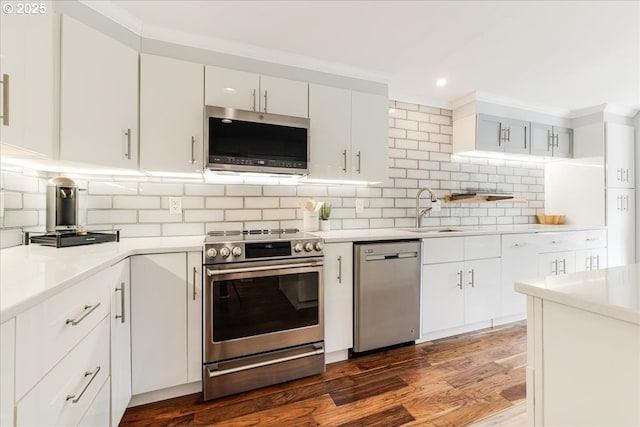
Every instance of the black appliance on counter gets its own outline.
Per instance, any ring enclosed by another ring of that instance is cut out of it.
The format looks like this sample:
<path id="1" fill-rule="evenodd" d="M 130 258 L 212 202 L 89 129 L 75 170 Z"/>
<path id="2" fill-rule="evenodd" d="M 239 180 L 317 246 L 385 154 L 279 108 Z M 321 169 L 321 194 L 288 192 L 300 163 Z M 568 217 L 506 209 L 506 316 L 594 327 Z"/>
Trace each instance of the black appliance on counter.
<path id="1" fill-rule="evenodd" d="M 244 391 L 325 372 L 323 309 L 323 239 L 294 229 L 271 230 L 222 231 L 209 233 L 204 242 L 203 355 L 203 379 L 204 399 L 208 400 Z"/>
<path id="2" fill-rule="evenodd" d="M 59 248 L 108 242 L 116 242 L 120 240 L 120 230 L 110 230 L 106 231 L 61 231 L 46 233 L 24 232 L 24 244 L 27 245 L 31 243 Z"/>

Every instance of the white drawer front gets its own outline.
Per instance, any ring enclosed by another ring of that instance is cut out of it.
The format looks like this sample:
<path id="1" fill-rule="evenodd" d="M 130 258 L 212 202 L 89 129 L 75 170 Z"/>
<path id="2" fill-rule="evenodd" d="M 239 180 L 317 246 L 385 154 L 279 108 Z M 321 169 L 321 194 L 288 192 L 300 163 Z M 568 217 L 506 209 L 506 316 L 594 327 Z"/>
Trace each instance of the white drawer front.
<path id="1" fill-rule="evenodd" d="M 33 426 L 70 426 L 78 424 L 109 376 L 109 319 L 107 317 L 65 357 L 17 404 L 16 425 Z"/>
<path id="2" fill-rule="evenodd" d="M 537 234 L 537 239 L 540 253 L 558 252 L 561 251 L 574 250 L 578 239 L 577 232 L 546 232 Z"/>
<path id="3" fill-rule="evenodd" d="M 19 315 L 16 319 L 16 399 L 20 399 L 30 389 L 91 330 L 109 313 L 110 307 L 108 282 L 113 274 L 111 269 L 106 269 Z"/>
<path id="4" fill-rule="evenodd" d="M 445 238 L 433 238 L 423 239 L 423 243 L 422 247 L 423 251 L 423 264 L 428 264 L 460 261 L 464 260 L 464 237 L 447 237 Z"/>
<path id="5" fill-rule="evenodd" d="M 494 235 L 472 236 L 465 237 L 464 248 L 464 254 L 465 260 L 470 260 L 492 258 L 500 257 L 501 251 L 500 235 Z"/>
<path id="6" fill-rule="evenodd" d="M 106 427 L 110 425 L 110 379 L 107 380 L 82 419 L 79 425 L 85 427 Z"/>
<path id="7" fill-rule="evenodd" d="M 607 243 L 605 230 L 590 230 L 586 231 L 575 232 L 575 250 L 586 249 L 590 249 L 606 247 Z"/>

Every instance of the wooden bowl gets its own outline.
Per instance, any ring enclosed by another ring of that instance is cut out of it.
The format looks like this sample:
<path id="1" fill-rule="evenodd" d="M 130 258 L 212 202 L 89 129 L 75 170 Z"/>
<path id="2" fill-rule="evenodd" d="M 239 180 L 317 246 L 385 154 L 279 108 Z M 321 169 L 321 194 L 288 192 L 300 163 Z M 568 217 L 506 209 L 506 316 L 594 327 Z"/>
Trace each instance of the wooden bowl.
<path id="1" fill-rule="evenodd" d="M 554 225 L 563 224 L 565 223 L 565 215 L 536 215 L 537 218 L 540 224 Z"/>

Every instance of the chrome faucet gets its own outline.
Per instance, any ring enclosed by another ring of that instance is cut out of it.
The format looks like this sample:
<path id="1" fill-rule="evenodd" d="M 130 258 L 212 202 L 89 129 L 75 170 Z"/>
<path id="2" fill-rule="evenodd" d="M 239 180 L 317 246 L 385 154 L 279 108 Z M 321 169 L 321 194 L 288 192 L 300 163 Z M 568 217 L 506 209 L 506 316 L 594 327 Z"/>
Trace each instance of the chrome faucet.
<path id="1" fill-rule="evenodd" d="M 430 199 L 432 203 L 437 202 L 437 197 L 434 191 L 429 188 L 420 188 L 416 196 L 416 228 L 420 228 L 422 219 L 425 214 L 432 209 L 432 206 L 420 210 L 419 205 L 420 198 L 423 192 L 428 191 L 430 195 Z"/>

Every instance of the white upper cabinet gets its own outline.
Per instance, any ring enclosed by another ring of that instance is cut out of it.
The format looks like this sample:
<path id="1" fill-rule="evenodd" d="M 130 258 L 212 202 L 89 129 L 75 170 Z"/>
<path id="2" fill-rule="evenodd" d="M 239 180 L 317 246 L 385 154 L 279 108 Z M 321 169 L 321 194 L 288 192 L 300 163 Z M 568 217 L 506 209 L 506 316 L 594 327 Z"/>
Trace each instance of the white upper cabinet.
<path id="1" fill-rule="evenodd" d="M 59 50 L 59 16 L 53 10 L 52 1 L 44 1 L 34 5 L 23 2 L 3 1 L 3 5 L 13 5 L 15 13 L 0 13 L 0 75 L 2 94 L 0 126 L 1 142 L 37 153 L 48 158 L 55 158 L 57 154 L 57 112 L 56 88 L 59 75 L 54 66 Z M 27 6 L 36 8 L 43 13 L 16 13 L 19 9 Z"/>
<path id="2" fill-rule="evenodd" d="M 61 42 L 61 92 L 60 159 L 65 160 L 87 162 L 113 167 L 138 168 L 137 126 L 138 120 L 138 52 L 114 39 L 87 26 L 67 16 L 63 16 Z"/>
<path id="3" fill-rule="evenodd" d="M 351 91 L 346 89 L 310 84 L 309 89 L 310 143 L 310 177 L 321 179 L 348 179 L 351 175 L 350 165 L 351 153 Z"/>
<path id="4" fill-rule="evenodd" d="M 204 83 L 204 65 L 170 58 L 145 54 L 141 54 L 140 61 L 140 169 L 148 171 L 179 172 L 194 172 L 201 171 L 203 166 L 203 105 Z"/>
<path id="5" fill-rule="evenodd" d="M 352 110 L 351 145 L 352 177 L 357 180 L 372 181 L 385 181 L 388 177 L 388 98 L 381 95 L 352 91 Z"/>
<path id="6" fill-rule="evenodd" d="M 388 99 L 384 96 L 313 84 L 309 85 L 309 114 L 311 125 L 310 143 L 311 147 L 311 156 L 310 177 L 314 179 L 350 179 L 366 181 L 384 181 L 388 176 Z"/>
<path id="7" fill-rule="evenodd" d="M 215 106 L 301 117 L 308 117 L 308 83 L 235 70 L 212 66 L 205 66 L 205 104 Z"/>
<path id="8" fill-rule="evenodd" d="M 531 123 L 531 154 L 543 156 L 560 157 L 573 157 L 573 131 L 572 129 L 536 123 Z"/>
<path id="9" fill-rule="evenodd" d="M 606 160 L 607 176 L 606 174 L 607 187 L 624 188 L 635 188 L 635 181 L 634 166 L 635 154 L 634 143 L 635 131 L 634 127 L 613 123 L 606 123 L 605 129 L 606 155 Z"/>

